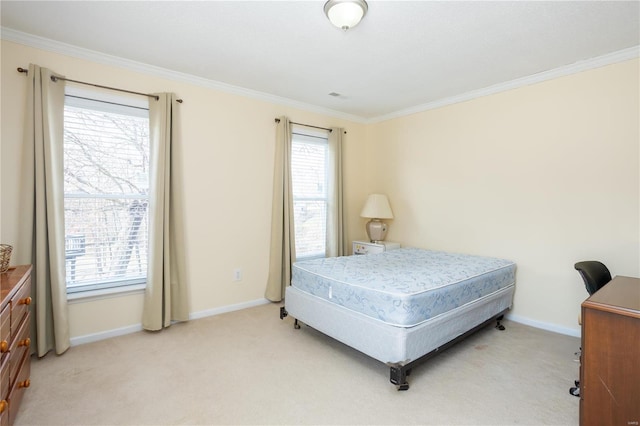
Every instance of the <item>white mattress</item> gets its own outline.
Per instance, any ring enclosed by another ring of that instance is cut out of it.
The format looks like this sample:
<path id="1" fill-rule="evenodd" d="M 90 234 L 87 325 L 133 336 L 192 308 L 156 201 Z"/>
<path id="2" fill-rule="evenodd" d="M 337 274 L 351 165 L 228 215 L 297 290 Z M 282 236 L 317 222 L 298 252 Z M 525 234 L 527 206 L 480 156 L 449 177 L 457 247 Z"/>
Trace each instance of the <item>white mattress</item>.
<path id="1" fill-rule="evenodd" d="M 314 296 L 393 326 L 412 327 L 513 285 L 515 281 L 516 265 L 509 260 L 412 248 L 403 248 L 378 254 L 326 258 L 295 262 L 292 271 L 292 287 Z"/>

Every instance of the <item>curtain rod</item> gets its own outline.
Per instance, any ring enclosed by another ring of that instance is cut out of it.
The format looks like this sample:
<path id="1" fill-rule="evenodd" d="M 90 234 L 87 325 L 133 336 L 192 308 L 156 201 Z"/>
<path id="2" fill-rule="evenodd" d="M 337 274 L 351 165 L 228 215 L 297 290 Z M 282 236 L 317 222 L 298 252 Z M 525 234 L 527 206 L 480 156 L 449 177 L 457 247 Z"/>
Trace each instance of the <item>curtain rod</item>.
<path id="1" fill-rule="evenodd" d="M 319 129 L 324 130 L 331 132 L 332 132 L 332 129 L 328 128 L 327 128 L 300 123 L 290 121 L 291 124 L 294 124 L 307 127 Z M 279 118 L 275 118 L 275 122 L 278 123 L 281 121 Z M 346 135 L 346 130 L 345 133 Z"/>
<path id="2" fill-rule="evenodd" d="M 160 98 L 156 95 L 150 94 L 132 91 L 106 86 L 75 80 L 69 79 L 62 77 L 55 76 L 51 76 L 52 81 L 62 80 L 79 84 L 87 85 L 100 88 L 105 89 L 123 92 L 137 95 L 146 96 L 157 100 Z M 17 70 L 18 72 L 28 74 L 28 70 L 18 66 Z M 183 103 L 182 99 L 175 100 L 179 103 Z"/>

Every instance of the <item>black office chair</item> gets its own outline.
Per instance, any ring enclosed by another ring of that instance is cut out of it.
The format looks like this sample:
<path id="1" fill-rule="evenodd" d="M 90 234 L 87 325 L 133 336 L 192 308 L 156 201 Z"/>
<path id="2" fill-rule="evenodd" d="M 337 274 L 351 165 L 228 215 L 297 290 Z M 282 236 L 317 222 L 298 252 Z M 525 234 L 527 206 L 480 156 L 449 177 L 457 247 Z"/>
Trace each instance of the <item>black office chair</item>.
<path id="1" fill-rule="evenodd" d="M 604 264 L 598 261 L 583 261 L 575 264 L 574 267 L 580 274 L 583 280 L 589 295 L 592 295 L 609 282 L 610 282 L 612 278 L 609 270 Z M 580 382 L 575 380 L 575 387 L 571 387 L 569 391 L 571 395 L 580 397 Z"/>
<path id="2" fill-rule="evenodd" d="M 604 264 L 598 261 L 583 261 L 575 264 L 574 267 L 580 274 L 584 282 L 589 295 L 593 294 L 610 281 L 612 280 L 610 272 Z"/>

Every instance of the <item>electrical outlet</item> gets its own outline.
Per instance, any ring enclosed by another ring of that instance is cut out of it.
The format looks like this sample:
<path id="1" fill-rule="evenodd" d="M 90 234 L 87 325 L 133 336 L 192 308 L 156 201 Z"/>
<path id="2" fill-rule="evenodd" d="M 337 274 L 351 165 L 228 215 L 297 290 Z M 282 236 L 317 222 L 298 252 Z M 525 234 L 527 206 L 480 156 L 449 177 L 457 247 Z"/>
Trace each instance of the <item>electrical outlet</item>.
<path id="1" fill-rule="evenodd" d="M 233 273 L 234 281 L 241 281 L 242 279 L 242 271 L 240 268 L 236 268 Z"/>

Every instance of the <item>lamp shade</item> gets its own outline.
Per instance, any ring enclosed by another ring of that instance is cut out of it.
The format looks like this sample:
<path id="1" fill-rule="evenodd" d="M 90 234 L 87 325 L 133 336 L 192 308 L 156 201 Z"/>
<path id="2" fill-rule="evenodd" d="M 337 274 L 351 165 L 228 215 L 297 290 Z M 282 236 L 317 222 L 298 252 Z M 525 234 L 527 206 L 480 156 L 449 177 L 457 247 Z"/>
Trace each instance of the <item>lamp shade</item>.
<path id="1" fill-rule="evenodd" d="M 360 216 L 365 218 L 388 219 L 393 219 L 393 214 L 389 202 L 386 195 L 382 194 L 370 194 L 366 202 L 364 207 L 361 212 Z"/>
<path id="2" fill-rule="evenodd" d="M 344 30 L 347 30 L 357 25 L 365 15 L 368 9 L 367 1 L 361 0 L 330 0 L 325 3 L 324 10 L 326 15 L 333 25 Z"/>

